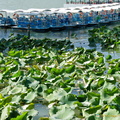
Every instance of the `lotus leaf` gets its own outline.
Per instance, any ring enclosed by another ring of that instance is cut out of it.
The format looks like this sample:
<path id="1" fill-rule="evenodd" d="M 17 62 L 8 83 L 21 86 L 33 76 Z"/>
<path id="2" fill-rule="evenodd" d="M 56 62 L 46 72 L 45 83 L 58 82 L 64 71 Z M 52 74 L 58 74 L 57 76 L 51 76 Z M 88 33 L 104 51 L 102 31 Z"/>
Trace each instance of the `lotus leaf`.
<path id="1" fill-rule="evenodd" d="M 108 108 L 108 109 L 103 115 L 103 120 L 119 120 L 120 119 L 120 115 L 118 111 L 115 109 Z"/>

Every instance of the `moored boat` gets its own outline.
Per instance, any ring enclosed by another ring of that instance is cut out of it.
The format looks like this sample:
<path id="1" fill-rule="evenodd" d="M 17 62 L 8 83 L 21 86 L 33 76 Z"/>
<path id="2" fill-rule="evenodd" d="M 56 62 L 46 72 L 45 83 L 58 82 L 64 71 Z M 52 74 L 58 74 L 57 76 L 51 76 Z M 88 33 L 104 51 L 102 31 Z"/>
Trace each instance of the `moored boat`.
<path id="1" fill-rule="evenodd" d="M 10 16 L 13 11 L 11 10 L 1 10 L 0 13 L 0 27 L 7 28 L 11 28 L 9 27 L 15 26 L 15 22 L 14 21 L 11 17 L 12 16 Z"/>
<path id="2" fill-rule="evenodd" d="M 77 27 L 88 26 L 99 25 L 104 24 L 108 24 L 112 22 L 119 21 L 120 19 L 120 3 L 101 4 L 97 4 L 93 5 L 93 4 L 88 5 L 84 4 L 83 6 L 79 6 L 77 2 L 76 7 L 60 8 L 42 9 L 37 9 L 19 10 L 11 11 L 12 15 L 12 19 L 11 16 L 0 14 L 0 25 L 5 27 L 11 26 L 9 27 L 13 26 L 12 28 L 14 29 L 27 30 L 31 30 L 39 32 L 45 32 L 50 30 L 57 31 L 65 29 L 72 29 Z M 6 15 L 8 11 L 6 10 L 7 11 L 0 10 L 5 13 Z M 17 26 L 14 26 L 15 24 Z M 10 21 L 12 22 L 7 22 Z"/>

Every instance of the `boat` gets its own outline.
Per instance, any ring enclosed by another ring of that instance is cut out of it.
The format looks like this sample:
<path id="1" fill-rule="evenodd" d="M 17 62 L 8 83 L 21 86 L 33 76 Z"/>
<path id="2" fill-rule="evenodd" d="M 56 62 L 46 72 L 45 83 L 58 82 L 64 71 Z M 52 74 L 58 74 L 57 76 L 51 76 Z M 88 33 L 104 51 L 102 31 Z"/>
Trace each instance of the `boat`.
<path id="1" fill-rule="evenodd" d="M 15 22 L 14 21 L 11 17 L 10 14 L 14 11 L 10 10 L 1 10 L 0 13 L 0 27 L 5 28 L 12 28 L 10 27 L 15 26 Z M 8 16 L 8 14 L 9 14 L 9 15 Z"/>
<path id="2" fill-rule="evenodd" d="M 99 6 L 104 5 L 105 6 L 109 4 L 115 4 L 120 3 L 120 0 L 66 0 L 64 6 L 65 8 L 72 7 L 85 7 L 83 6 L 87 7 L 92 6 L 93 7 L 97 5 L 101 5 Z"/>
<path id="3" fill-rule="evenodd" d="M 35 9 L 33 8 L 26 10 L 19 9 L 14 11 L 6 10 L 1 10 L 0 19 L 0 25 L 4 27 L 12 27 L 12 29 L 26 30 L 30 30 L 38 32 L 55 31 L 59 31 L 65 29 L 72 29 L 78 27 L 87 26 L 91 26 L 98 25 L 107 24 L 118 21 L 120 20 L 120 1 L 118 0 L 117 2 L 119 3 L 110 3 L 108 2 L 103 4 L 100 0 L 97 2 L 93 1 L 92 4 L 90 1 L 85 3 L 81 2 L 77 2 L 78 0 L 75 2 L 70 2 L 70 0 L 67 0 L 66 3 L 67 3 L 67 7 L 61 8 L 42 9 Z M 8 14 L 9 13 L 7 12 L 12 13 L 12 18 L 6 14 Z M 8 20 L 10 21 L 12 22 L 8 22 Z M 73 5 L 72 7 L 70 6 Z M 4 12 L 4 16 L 3 14 Z"/>

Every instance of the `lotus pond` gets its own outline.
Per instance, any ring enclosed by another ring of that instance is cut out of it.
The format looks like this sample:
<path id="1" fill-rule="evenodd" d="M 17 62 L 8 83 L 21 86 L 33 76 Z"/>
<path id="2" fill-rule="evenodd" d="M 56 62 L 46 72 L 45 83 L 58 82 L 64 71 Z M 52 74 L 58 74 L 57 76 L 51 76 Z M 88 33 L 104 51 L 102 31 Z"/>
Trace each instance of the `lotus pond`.
<path id="1" fill-rule="evenodd" d="M 32 39 L 44 39 L 45 37 L 49 37 L 50 39 L 54 39 L 54 40 L 56 39 L 61 40 L 70 39 L 70 40 L 74 45 L 76 47 L 83 47 L 87 49 L 95 49 L 100 52 L 101 52 L 106 56 L 110 54 L 111 56 L 112 54 L 112 57 L 116 59 L 119 58 L 120 54 L 119 52 L 119 48 L 114 48 L 114 50 L 112 49 L 101 49 L 101 45 L 98 43 L 94 46 L 93 44 L 92 46 L 90 45 L 88 40 L 89 36 L 90 36 L 88 31 L 93 29 L 93 27 L 83 27 L 81 28 L 77 28 L 69 30 L 57 31 L 52 31 L 44 33 L 39 33 L 31 31 L 30 34 Z M 22 35 L 26 35 L 27 37 L 28 33 L 26 30 L 20 30 L 4 29 L 0 29 L 0 39 L 4 38 L 7 39 L 8 39 L 10 34 L 14 33 L 14 35 L 20 34 Z M 111 29 L 115 27 L 115 26 L 119 26 L 119 22 L 115 22 L 106 26 Z"/>
<path id="2" fill-rule="evenodd" d="M 38 119 L 43 120 L 118 120 L 120 117 L 120 59 L 118 55 L 117 60 L 110 55 L 105 55 L 95 49 L 86 49 L 82 47 L 74 47 L 73 43 L 69 39 L 61 40 L 54 40 L 46 38 L 44 39 L 36 39 L 32 38 L 30 39 L 26 36 L 10 34 L 12 35 L 7 39 L 1 39 L 0 44 L 0 120 L 34 120 Z M 115 31 L 115 35 L 109 28 L 109 37 L 105 37 L 108 33 L 108 29 L 104 28 L 100 28 L 89 31 L 90 35 L 89 42 L 90 46 L 92 39 L 95 44 L 91 47 L 96 48 L 93 46 L 99 46 L 102 50 L 106 51 L 106 49 L 112 51 L 115 49 L 119 49 L 120 37 L 119 30 L 120 32 L 120 27 L 113 28 Z M 45 116 L 42 112 L 43 116 L 39 116 L 38 112 L 35 108 L 37 105 L 41 110 L 43 106 L 40 104 L 46 105 L 49 111 L 49 116 Z M 111 38 L 111 43 L 108 42 L 109 38 Z M 101 34 L 101 29 L 105 31 Z M 94 36 L 90 33 L 94 31 Z M 103 44 L 108 44 L 104 48 Z M 77 37 L 74 33 L 72 36 Z M 37 118 L 34 117 L 38 114 Z"/>

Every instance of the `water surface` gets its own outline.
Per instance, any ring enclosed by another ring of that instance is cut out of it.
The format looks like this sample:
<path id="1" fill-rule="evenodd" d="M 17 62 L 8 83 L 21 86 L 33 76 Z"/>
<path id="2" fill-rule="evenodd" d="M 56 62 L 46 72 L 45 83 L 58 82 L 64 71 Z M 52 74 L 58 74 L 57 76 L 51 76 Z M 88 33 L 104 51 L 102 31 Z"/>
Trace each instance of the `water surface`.
<path id="1" fill-rule="evenodd" d="M 57 39 L 61 40 L 66 39 L 70 39 L 72 43 L 73 43 L 75 47 L 83 47 L 87 49 L 95 49 L 100 52 L 101 52 L 106 56 L 110 54 L 115 59 L 120 58 L 120 48 L 108 50 L 102 50 L 100 44 L 98 44 L 94 47 L 90 47 L 89 44 L 88 40 L 89 36 L 88 34 L 88 30 L 93 29 L 93 27 L 87 27 L 83 28 L 78 28 L 70 30 L 66 30 L 54 32 L 50 31 L 45 33 L 41 33 L 30 31 L 31 38 L 35 38 L 42 39 L 46 37 L 46 38 Z M 28 31 L 24 30 L 20 30 L 6 29 L 0 29 L 0 39 L 3 38 L 4 38 L 8 39 L 10 34 L 13 33 L 16 35 L 17 34 L 28 35 Z M 107 26 L 110 28 L 120 25 L 118 22 L 116 23 L 115 23 L 111 25 Z M 74 37 L 72 36 L 75 35 Z"/>

